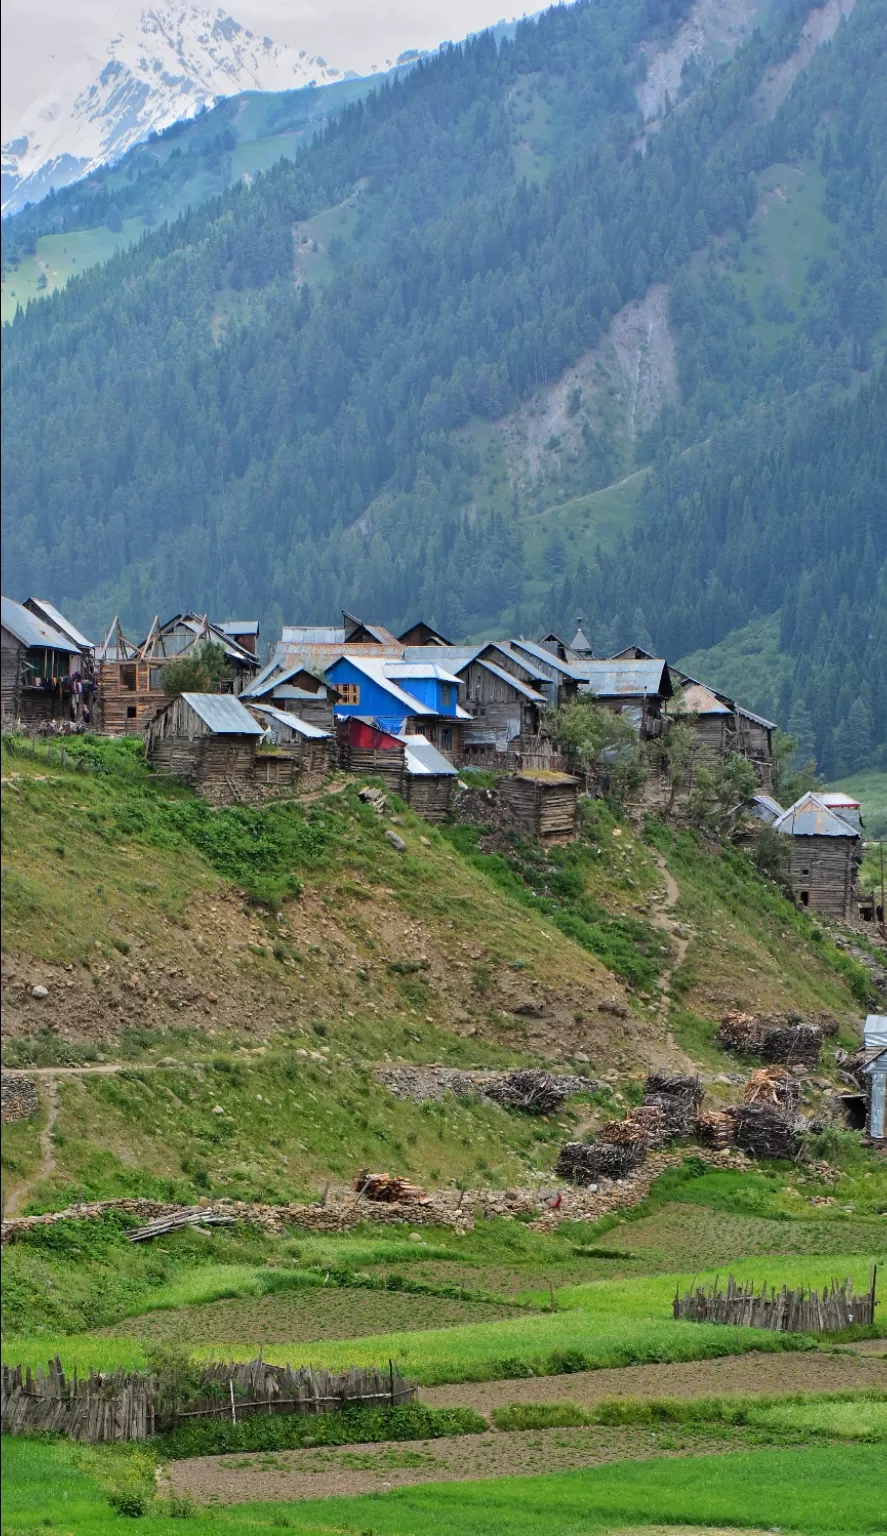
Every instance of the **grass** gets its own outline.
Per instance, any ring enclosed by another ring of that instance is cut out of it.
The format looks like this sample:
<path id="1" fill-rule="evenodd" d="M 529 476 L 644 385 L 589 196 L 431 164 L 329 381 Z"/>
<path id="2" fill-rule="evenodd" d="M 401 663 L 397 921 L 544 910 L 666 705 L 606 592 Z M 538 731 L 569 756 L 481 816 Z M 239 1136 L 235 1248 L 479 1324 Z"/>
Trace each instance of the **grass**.
<path id="1" fill-rule="evenodd" d="M 826 786 L 827 790 L 842 791 L 860 801 L 866 839 L 875 841 L 882 840 L 887 841 L 887 771 L 880 769 L 870 769 L 833 782 Z M 874 868 L 867 881 L 863 879 L 863 888 L 873 883 L 876 878 Z"/>
<path id="2" fill-rule="evenodd" d="M 884 1530 L 883 1513 L 887 1482 L 883 1455 L 878 1447 L 821 1444 L 809 1449 L 754 1449 L 729 1454 L 626 1462 L 546 1476 L 423 1485 L 362 1497 L 228 1506 L 202 1512 L 152 1499 L 151 1467 L 108 1446 L 95 1451 L 65 1443 L 17 1439 L 4 1442 L 4 1529 L 12 1533 L 45 1529 L 81 1536 L 105 1536 L 114 1519 L 108 1494 L 140 1494 L 148 1514 L 138 1528 L 147 1536 L 198 1536 L 287 1528 L 305 1535 L 334 1531 L 376 1536 L 488 1536 L 493 1529 L 514 1536 L 582 1536 L 648 1526 L 737 1525 L 817 1536 L 878 1536 Z"/>
<path id="3" fill-rule="evenodd" d="M 332 1369 L 393 1359 L 404 1374 L 426 1385 L 569 1373 L 573 1371 L 675 1360 L 699 1360 L 756 1349 L 809 1349 L 810 1341 L 802 1336 L 764 1334 L 759 1330 L 675 1322 L 670 1315 L 674 1290 L 688 1286 L 693 1276 L 671 1274 L 564 1287 L 556 1291 L 557 1312 L 408 1332 L 382 1332 L 363 1337 L 308 1343 L 267 1344 L 264 1357 L 279 1362 L 322 1364 Z M 5 1340 L 3 1359 L 35 1365 L 59 1351 L 67 1367 L 140 1366 L 145 1356 L 137 1337 L 54 1336 L 49 1333 Z M 831 1255 L 826 1261 L 815 1257 L 741 1261 L 731 1267 L 738 1277 L 820 1287 L 832 1274 L 852 1276 L 858 1289 L 867 1284 L 873 1262 L 885 1263 L 883 1256 Z M 257 1345 L 217 1335 L 211 1342 L 203 1340 L 195 1354 L 221 1353 L 233 1358 L 249 1358 Z M 523 1301 L 545 1305 L 548 1291 L 525 1294 Z M 183 1309 L 180 1339 L 187 1340 L 187 1306 Z M 714 1269 L 697 1275 L 699 1284 L 715 1279 Z"/>
<path id="4" fill-rule="evenodd" d="M 887 1392 L 872 1391 L 857 1393 L 796 1394 L 788 1397 L 727 1396 L 695 1399 L 651 1398 L 642 1400 L 627 1398 L 604 1399 L 588 1410 L 573 1402 L 534 1404 L 517 1403 L 493 1410 L 492 1417 L 496 1429 L 509 1432 L 590 1425 L 678 1425 L 753 1426 L 776 1434 L 800 1432 L 812 1436 L 880 1443 L 887 1441 Z"/>
<path id="5" fill-rule="evenodd" d="M 37 240 L 35 255 L 23 255 L 17 268 L 3 274 L 0 304 L 0 321 L 5 324 L 13 320 L 18 306 L 27 307 L 28 303 L 65 286 L 69 279 L 106 262 L 117 252 L 137 242 L 146 228 L 144 219 L 137 217 L 124 220 L 120 231 L 114 232 L 104 224 L 94 229 L 42 236 Z M 47 282 L 39 286 L 44 277 Z"/>

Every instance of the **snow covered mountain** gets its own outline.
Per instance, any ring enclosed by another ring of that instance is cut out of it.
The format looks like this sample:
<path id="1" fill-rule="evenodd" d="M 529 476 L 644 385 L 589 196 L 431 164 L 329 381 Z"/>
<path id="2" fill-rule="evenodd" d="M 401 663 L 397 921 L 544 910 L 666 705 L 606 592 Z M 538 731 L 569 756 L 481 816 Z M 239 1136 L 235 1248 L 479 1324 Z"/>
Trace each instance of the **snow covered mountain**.
<path id="1" fill-rule="evenodd" d="M 190 5 L 171 5 L 126 18 L 100 58 L 85 54 L 25 115 L 22 131 L 2 147 L 2 209 L 7 215 L 117 158 L 135 143 L 177 121 L 192 117 L 219 98 L 248 90 L 285 90 L 342 79 L 342 73 L 317 57 L 275 44 L 269 37 L 257 37 L 222 10 Z"/>

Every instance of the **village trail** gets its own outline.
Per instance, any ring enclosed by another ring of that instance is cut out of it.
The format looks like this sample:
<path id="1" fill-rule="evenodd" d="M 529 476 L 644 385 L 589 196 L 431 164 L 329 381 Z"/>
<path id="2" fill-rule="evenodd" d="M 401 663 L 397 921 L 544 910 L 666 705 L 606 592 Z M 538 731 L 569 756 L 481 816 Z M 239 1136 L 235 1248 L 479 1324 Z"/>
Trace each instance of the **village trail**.
<path id="1" fill-rule="evenodd" d="M 31 1175 L 16 1189 L 9 1196 L 5 1204 L 4 1217 L 15 1215 L 34 1189 L 41 1181 L 50 1177 L 55 1169 L 55 1161 L 53 1141 L 53 1131 L 59 1108 L 58 1086 L 51 1077 L 46 1086 L 45 1106 L 46 1110 L 46 1123 L 40 1132 L 41 1161 Z"/>

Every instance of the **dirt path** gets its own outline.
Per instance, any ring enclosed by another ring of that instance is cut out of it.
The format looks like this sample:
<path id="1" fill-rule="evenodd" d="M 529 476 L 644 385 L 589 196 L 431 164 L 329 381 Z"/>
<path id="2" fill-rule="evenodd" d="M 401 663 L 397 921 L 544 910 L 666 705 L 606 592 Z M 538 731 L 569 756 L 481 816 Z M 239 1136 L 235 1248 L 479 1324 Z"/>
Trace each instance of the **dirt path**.
<path id="1" fill-rule="evenodd" d="M 55 1168 L 55 1160 L 52 1134 L 59 1110 L 58 1086 L 51 1075 L 47 1080 L 45 1101 L 47 1114 L 46 1123 L 40 1133 L 41 1161 L 32 1175 L 10 1194 L 6 1202 L 4 1216 L 14 1216 L 40 1181 L 50 1177 Z"/>
<path id="2" fill-rule="evenodd" d="M 538 1403 L 572 1401 L 586 1408 L 610 1396 L 689 1398 L 729 1394 L 783 1395 L 798 1392 L 821 1392 L 874 1389 L 887 1390 L 887 1360 L 857 1354 L 837 1355 L 817 1351 L 807 1353 L 751 1354 L 700 1361 L 606 1369 L 559 1376 L 447 1385 L 421 1389 L 421 1400 L 432 1407 L 468 1406 L 487 1416 L 493 1409 L 515 1403 Z"/>
<path id="3" fill-rule="evenodd" d="M 79 1066 L 62 1066 L 15 1068 L 2 1068 L 2 1076 L 17 1079 L 39 1077 L 51 1079 L 61 1076 L 71 1076 L 113 1074 L 129 1070 L 138 1072 L 158 1070 L 172 1070 L 168 1065 L 160 1063 L 117 1062 L 115 1063 L 87 1064 Z M 190 1062 L 176 1062 L 174 1070 L 180 1070 L 195 1066 L 201 1066 L 205 1063 L 192 1061 Z"/>
<path id="4" fill-rule="evenodd" d="M 199 1458 L 171 1463 L 167 1475 L 174 1492 L 223 1504 L 361 1495 L 417 1484 L 548 1474 L 619 1461 L 725 1452 L 725 1440 L 700 1434 L 651 1433 L 650 1428 L 589 1426 L 585 1428 L 501 1433 L 493 1432 L 443 1439 Z M 748 1448 L 739 1436 L 729 1451 Z"/>
<path id="5" fill-rule="evenodd" d="M 665 898 L 651 916 L 652 926 L 667 934 L 676 951 L 676 958 L 666 966 L 659 981 L 660 999 L 659 1006 L 663 1019 L 667 1021 L 670 1004 L 671 984 L 673 976 L 685 958 L 690 941 L 681 930 L 683 925 L 678 923 L 673 914 L 680 897 L 679 886 L 670 871 L 663 855 L 655 852 L 654 859 L 663 877 L 665 888 Z M 669 1035 L 669 1044 L 675 1044 Z"/>

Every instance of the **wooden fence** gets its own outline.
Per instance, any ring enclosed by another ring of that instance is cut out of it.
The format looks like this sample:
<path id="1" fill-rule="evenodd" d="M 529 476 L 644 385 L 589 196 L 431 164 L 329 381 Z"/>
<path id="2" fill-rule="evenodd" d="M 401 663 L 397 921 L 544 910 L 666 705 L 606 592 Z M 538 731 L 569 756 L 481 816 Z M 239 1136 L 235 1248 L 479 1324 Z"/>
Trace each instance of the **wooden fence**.
<path id="1" fill-rule="evenodd" d="M 143 1439 L 177 1424 L 201 1419 L 226 1418 L 236 1423 L 240 1418 L 257 1414 L 312 1414 L 339 1410 L 354 1405 L 393 1407 L 414 1399 L 417 1386 L 404 1380 L 391 1361 L 386 1369 L 353 1367 L 338 1376 L 320 1369 L 270 1365 L 260 1359 L 239 1363 L 209 1362 L 186 1389 L 173 1376 L 160 1380 L 147 1373 L 90 1373 L 85 1377 L 66 1377 L 58 1356 L 43 1370 L 4 1365 L 0 1377 L 0 1424 L 4 1433 L 34 1434 L 49 1431 L 66 1434 L 69 1438 L 92 1443 Z"/>
<path id="2" fill-rule="evenodd" d="M 870 1290 L 856 1296 L 850 1277 L 841 1286 L 835 1279 L 825 1285 L 821 1295 L 817 1290 L 789 1290 L 786 1286 L 768 1291 L 766 1283 L 758 1296 L 749 1282 L 740 1287 L 730 1275 L 726 1291 L 719 1290 L 717 1279 L 712 1287 L 694 1289 L 682 1296 L 675 1294 L 672 1311 L 675 1319 L 750 1327 L 778 1331 L 816 1333 L 841 1331 L 851 1326 L 873 1324 L 876 1301 L 876 1270 L 872 1270 Z"/>

